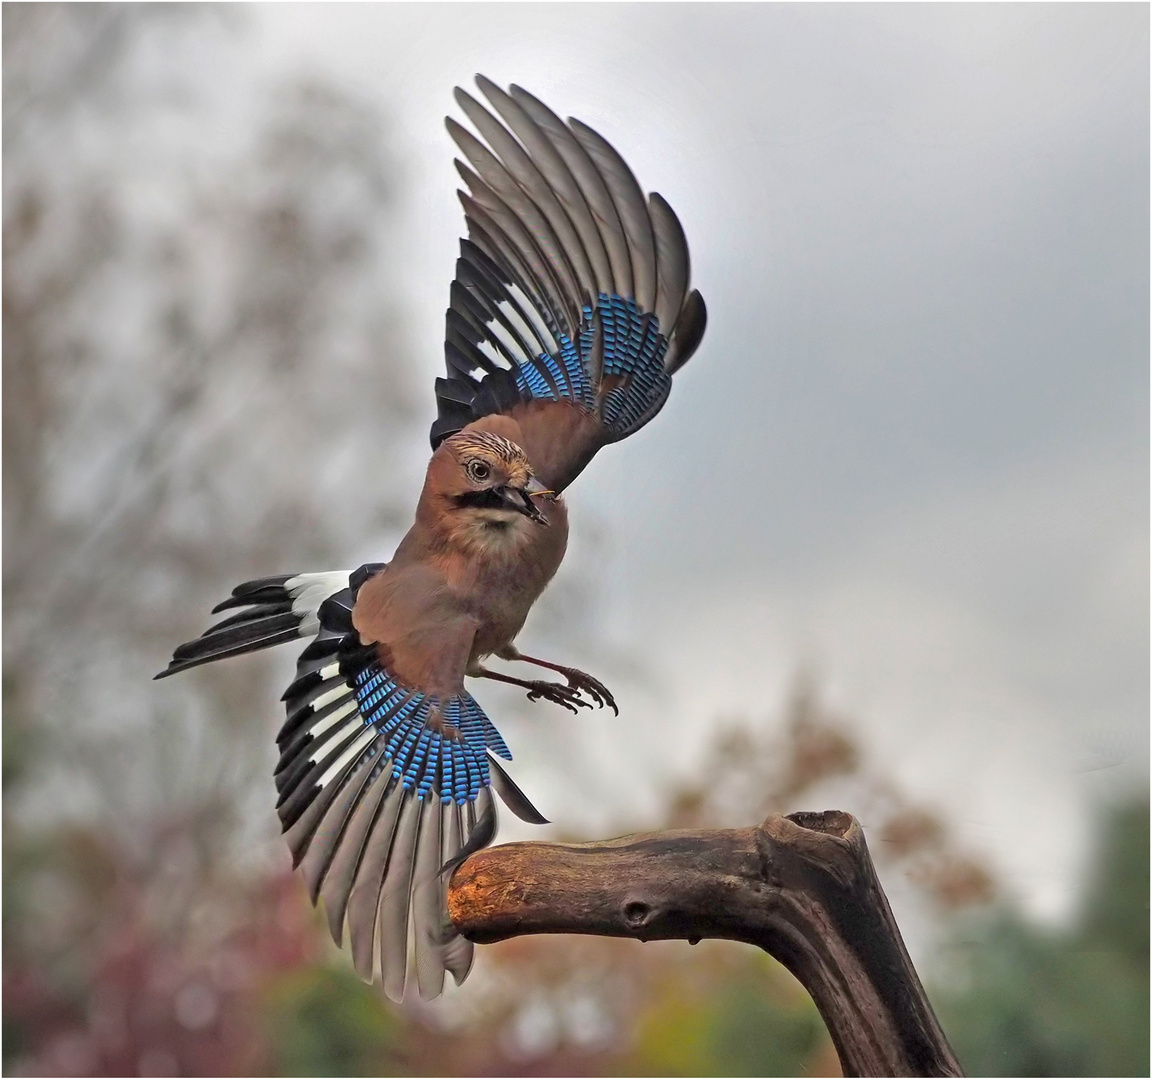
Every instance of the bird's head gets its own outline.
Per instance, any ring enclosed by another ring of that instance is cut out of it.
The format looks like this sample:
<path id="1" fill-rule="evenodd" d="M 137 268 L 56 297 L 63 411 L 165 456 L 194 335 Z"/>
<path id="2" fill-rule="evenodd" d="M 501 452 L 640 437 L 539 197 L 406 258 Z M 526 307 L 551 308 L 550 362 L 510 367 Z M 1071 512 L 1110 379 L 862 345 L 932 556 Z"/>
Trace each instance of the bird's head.
<path id="1" fill-rule="evenodd" d="M 446 438 L 430 462 L 426 492 L 433 498 L 440 524 L 454 534 L 490 534 L 510 531 L 526 519 L 536 525 L 546 525 L 548 520 L 537 504 L 538 499 L 552 495 L 535 477 L 525 452 L 514 442 L 492 431 L 469 429 Z"/>

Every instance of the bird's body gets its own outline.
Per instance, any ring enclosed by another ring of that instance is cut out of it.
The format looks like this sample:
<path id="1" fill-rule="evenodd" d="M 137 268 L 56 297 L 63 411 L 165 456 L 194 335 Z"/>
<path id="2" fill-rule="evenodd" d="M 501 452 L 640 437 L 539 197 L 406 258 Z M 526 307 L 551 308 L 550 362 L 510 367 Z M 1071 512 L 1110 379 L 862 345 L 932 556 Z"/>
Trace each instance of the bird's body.
<path id="1" fill-rule="evenodd" d="M 389 651 L 392 672 L 404 682 L 441 692 L 462 690 L 464 674 L 488 657 L 508 649 L 520 631 L 531 608 L 558 569 L 566 548 L 568 532 L 567 510 L 561 497 L 540 499 L 538 522 L 510 508 L 462 507 L 457 502 L 467 492 L 461 460 L 472 436 L 497 434 L 504 446 L 518 451 L 519 426 L 507 417 L 489 416 L 475 422 L 437 448 L 429 467 L 414 522 L 387 567 L 367 580 L 358 593 L 352 621 L 363 642 L 376 642 Z M 468 637 L 467 652 L 441 629 L 450 622 L 462 642 Z M 431 641 L 424 638 L 424 627 L 433 627 Z M 432 668 L 444 683 L 430 681 Z"/>
<path id="2" fill-rule="evenodd" d="M 456 99 L 492 149 L 449 119 L 448 129 L 476 171 L 456 162 L 469 190 L 461 195 L 468 227 L 451 292 L 445 346 L 448 378 L 437 380 L 438 417 L 431 430 L 433 453 L 411 528 L 389 561 L 348 572 L 281 575 L 242 584 L 216 610 L 241 609 L 178 650 L 162 675 L 302 637 L 310 638 L 288 691 L 276 776 L 280 822 L 315 903 L 322 898 L 335 941 L 348 926 L 353 963 L 364 978 L 379 973 L 387 994 L 400 1000 L 413 967 L 421 996 L 436 996 L 448 970 L 460 982 L 471 966 L 472 946 L 453 932 L 443 902 L 447 871 L 494 837 L 496 825 L 492 787 L 515 813 L 532 823 L 545 821 L 496 761 L 512 754 L 465 684 L 466 677 L 500 680 L 570 709 L 617 704 L 601 682 L 573 668 L 524 655 L 515 644 L 530 611 L 564 559 L 569 517 L 561 494 L 603 446 L 629 436 L 661 411 L 675 373 L 695 351 L 705 328 L 704 301 L 689 290 L 688 249 L 677 218 L 659 195 L 645 198 L 626 164 L 606 141 L 578 121 L 563 122 L 523 89 L 503 90 L 477 77 L 499 120 L 459 89 Z M 490 656 L 557 671 L 565 681 L 522 679 L 484 666 Z"/>

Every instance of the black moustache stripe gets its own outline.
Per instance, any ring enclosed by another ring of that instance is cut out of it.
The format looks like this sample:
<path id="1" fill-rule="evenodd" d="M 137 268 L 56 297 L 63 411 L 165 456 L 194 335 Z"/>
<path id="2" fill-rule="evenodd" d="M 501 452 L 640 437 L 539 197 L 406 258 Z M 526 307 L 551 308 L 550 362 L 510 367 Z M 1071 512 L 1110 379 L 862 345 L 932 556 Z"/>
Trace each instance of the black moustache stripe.
<path id="1" fill-rule="evenodd" d="M 504 500 L 497 490 L 492 488 L 469 492 L 453 497 L 458 507 L 462 508 L 469 507 L 475 508 L 496 509 L 510 511 L 516 509 Z"/>

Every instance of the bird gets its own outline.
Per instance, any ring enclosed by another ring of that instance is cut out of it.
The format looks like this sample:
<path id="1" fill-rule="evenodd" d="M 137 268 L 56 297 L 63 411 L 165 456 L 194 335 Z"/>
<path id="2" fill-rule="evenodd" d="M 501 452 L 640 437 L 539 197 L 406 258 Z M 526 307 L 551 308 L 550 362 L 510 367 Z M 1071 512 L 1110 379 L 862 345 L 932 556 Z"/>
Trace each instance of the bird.
<path id="1" fill-rule="evenodd" d="M 475 946 L 455 932 L 447 915 L 446 892 L 452 870 L 496 837 L 498 798 L 523 821 L 547 822 L 502 766 L 512 754 L 464 679 L 503 681 L 573 712 L 592 705 L 619 711 L 613 695 L 599 680 L 577 669 L 522 653 L 515 644 L 530 610 L 561 565 L 569 535 L 565 490 L 601 448 L 636 433 L 664 407 L 675 374 L 698 349 L 708 319 L 703 298 L 690 285 L 689 251 L 680 221 L 660 194 L 645 195 L 626 162 L 605 138 L 575 118 L 564 121 L 529 92 L 475 78 L 487 106 L 459 87 L 454 98 L 477 135 L 449 116 L 447 129 L 465 160 L 456 159 L 465 224 L 446 316 L 446 376 L 435 380 L 437 414 L 430 431 L 432 453 L 412 526 L 388 560 L 351 571 L 282 574 L 241 583 L 212 612 L 231 614 L 176 650 L 160 679 L 195 666 L 308 638 L 287 691 L 275 778 L 281 827 L 314 906 L 322 900 L 332 937 L 341 946 L 346 925 L 354 969 L 399 1003 L 413 987 L 426 1000 L 440 995 L 448 972 L 459 985 L 472 967 Z M 485 666 L 494 658 L 549 670 L 561 678 L 522 679 Z"/>

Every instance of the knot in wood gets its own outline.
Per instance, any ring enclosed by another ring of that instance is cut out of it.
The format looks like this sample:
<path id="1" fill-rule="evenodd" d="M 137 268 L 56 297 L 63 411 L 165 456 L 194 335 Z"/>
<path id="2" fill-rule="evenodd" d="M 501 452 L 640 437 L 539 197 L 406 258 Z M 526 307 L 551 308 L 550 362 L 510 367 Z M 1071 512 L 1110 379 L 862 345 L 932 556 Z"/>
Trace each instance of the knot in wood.
<path id="1" fill-rule="evenodd" d="M 642 899 L 627 899 L 623 906 L 623 915 L 625 923 L 634 931 L 642 929 L 654 920 L 658 910 Z"/>

